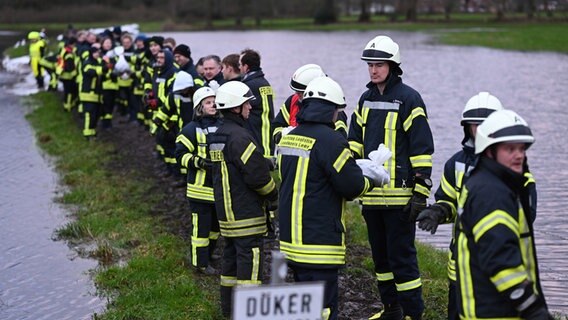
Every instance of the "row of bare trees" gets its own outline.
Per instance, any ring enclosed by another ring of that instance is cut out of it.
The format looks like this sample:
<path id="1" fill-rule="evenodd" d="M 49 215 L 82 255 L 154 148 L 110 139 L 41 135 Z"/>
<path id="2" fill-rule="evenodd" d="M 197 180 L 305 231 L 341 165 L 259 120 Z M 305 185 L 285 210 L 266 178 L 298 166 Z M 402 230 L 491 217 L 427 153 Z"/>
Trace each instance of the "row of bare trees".
<path id="1" fill-rule="evenodd" d="M 50 23 L 56 17 L 70 21 L 92 21 L 83 19 L 98 19 L 105 16 L 109 21 L 137 16 L 143 19 L 169 19 L 175 22 L 191 23 L 197 21 L 212 25 L 216 19 L 234 19 L 237 26 L 242 24 L 244 18 L 253 18 L 259 25 L 264 18 L 295 18 L 300 17 L 313 18 L 316 23 L 326 24 L 336 22 L 339 15 L 355 15 L 361 23 L 371 21 L 372 16 L 380 14 L 389 16 L 392 21 L 399 19 L 407 21 L 414 21 L 433 13 L 443 13 L 445 18 L 449 20 L 455 12 L 491 12 L 497 20 L 504 20 L 509 13 L 524 12 L 527 19 L 532 19 L 537 15 L 544 14 L 550 18 L 556 11 L 565 18 L 568 9 L 567 0 L 203 0 L 197 1 L 179 0 L 51 0 L 1 0 L 0 5 L 0 22 L 32 22 L 13 20 L 34 17 Z M 89 8 L 91 15 L 76 15 L 74 20 L 63 14 L 80 10 L 81 7 Z"/>

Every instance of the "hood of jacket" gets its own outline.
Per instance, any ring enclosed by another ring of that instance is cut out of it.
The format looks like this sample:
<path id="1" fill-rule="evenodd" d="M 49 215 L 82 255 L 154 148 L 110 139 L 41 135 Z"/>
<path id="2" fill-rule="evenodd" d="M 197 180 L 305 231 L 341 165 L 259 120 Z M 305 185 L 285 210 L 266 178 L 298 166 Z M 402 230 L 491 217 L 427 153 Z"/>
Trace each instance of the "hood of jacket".
<path id="1" fill-rule="evenodd" d="M 333 118 L 336 110 L 336 105 L 333 104 L 324 100 L 316 99 L 308 99 L 302 101 L 302 106 L 297 115 L 297 119 L 298 123 L 309 123 L 307 122 L 325 124 L 333 128 L 335 126 Z"/>

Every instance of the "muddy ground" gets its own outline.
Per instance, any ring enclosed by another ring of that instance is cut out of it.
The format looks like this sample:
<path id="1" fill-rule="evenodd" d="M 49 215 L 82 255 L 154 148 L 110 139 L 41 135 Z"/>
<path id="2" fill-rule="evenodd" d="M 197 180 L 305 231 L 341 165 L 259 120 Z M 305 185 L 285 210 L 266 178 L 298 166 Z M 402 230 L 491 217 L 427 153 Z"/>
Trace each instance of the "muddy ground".
<path id="1" fill-rule="evenodd" d="M 124 118 L 115 116 L 112 129 L 103 130 L 99 128 L 98 141 L 111 143 L 116 146 L 116 159 L 108 169 L 112 171 L 130 172 L 139 179 L 153 181 L 152 192 L 163 194 L 165 201 L 151 210 L 152 214 L 158 217 L 167 228 L 171 232 L 182 237 L 189 242 L 191 222 L 188 204 L 185 195 L 185 187 L 180 187 L 178 181 L 171 176 L 164 175 L 165 168 L 155 155 L 155 140 L 143 127 L 133 122 L 125 123 Z M 348 245 L 346 269 L 340 270 L 339 289 L 340 319 L 367 319 L 371 315 L 379 311 L 381 307 L 377 293 L 374 275 L 361 265 L 363 259 L 372 255 L 367 247 L 353 246 Z M 265 244 L 264 283 L 270 283 L 270 274 L 271 250 L 277 249 L 277 240 L 267 238 Z M 212 265 L 219 271 L 219 261 Z M 77 123 L 82 123 L 76 115 Z M 292 279 L 289 272 L 288 279 Z"/>

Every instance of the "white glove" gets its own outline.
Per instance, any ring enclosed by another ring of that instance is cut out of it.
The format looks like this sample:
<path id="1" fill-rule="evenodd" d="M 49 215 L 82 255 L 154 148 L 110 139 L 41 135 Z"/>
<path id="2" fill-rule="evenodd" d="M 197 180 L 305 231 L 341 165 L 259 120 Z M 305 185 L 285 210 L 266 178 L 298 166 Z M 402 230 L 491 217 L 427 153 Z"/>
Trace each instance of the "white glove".
<path id="1" fill-rule="evenodd" d="M 372 180 L 375 187 L 380 187 L 390 182 L 390 175 L 385 168 L 381 165 L 377 165 L 377 163 L 371 160 L 367 159 L 357 159 L 356 162 L 357 164 L 362 170 L 363 175 L 366 176 Z"/>
<path id="2" fill-rule="evenodd" d="M 378 148 L 378 149 L 373 151 L 369 153 L 369 159 L 370 159 L 375 163 L 380 166 L 382 166 L 386 161 L 392 157 L 392 153 L 385 145 L 381 143 Z"/>
<path id="3" fill-rule="evenodd" d="M 283 137 L 285 136 L 296 127 L 290 126 L 283 128 L 281 132 L 282 132 L 281 135 Z"/>
<path id="4" fill-rule="evenodd" d="M 217 90 L 220 86 L 218 82 L 215 80 L 213 80 L 209 82 L 209 87 L 215 91 L 217 91 Z"/>

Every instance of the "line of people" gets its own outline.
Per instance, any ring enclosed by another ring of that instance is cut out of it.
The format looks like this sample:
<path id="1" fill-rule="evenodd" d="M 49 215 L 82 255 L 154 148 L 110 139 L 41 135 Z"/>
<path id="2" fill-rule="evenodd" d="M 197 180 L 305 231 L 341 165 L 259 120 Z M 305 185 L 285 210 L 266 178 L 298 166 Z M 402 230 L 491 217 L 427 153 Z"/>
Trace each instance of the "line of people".
<path id="1" fill-rule="evenodd" d="M 448 319 L 550 319 L 539 281 L 532 226 L 536 216 L 536 186 L 526 161 L 525 150 L 535 141 L 528 125 L 517 113 L 503 108 L 498 98 L 484 91 L 474 95 L 466 104 L 461 118 L 464 131 L 463 149 L 447 161 L 433 205 L 426 204 L 432 188 L 431 173 L 434 144 L 426 107 L 419 92 L 402 82 L 400 46 L 387 36 L 376 36 L 364 47 L 361 58 L 367 65 L 370 80 L 361 96 L 347 126 L 346 103 L 342 87 L 315 64 L 307 64 L 295 70 L 290 81 L 291 94 L 274 117 L 273 101 L 274 91 L 262 72 L 260 54 L 250 48 L 223 58 L 208 54 L 194 65 L 189 46 L 157 36 L 148 38 L 121 33 L 117 37 L 110 32 L 93 42 L 83 40 L 83 33 L 67 38 L 57 61 L 56 73 L 64 86 L 64 110 L 77 110 L 84 114 L 84 136 L 89 139 L 95 137 L 99 118 L 104 129 L 111 126 L 115 106 L 131 121 L 143 124 L 156 139 L 156 151 L 167 168 L 167 173 L 183 180 L 192 218 L 190 263 L 197 271 L 211 275 L 218 274 L 210 265 L 218 238 L 224 236 L 220 283 L 221 310 L 225 316 L 231 316 L 233 287 L 263 283 L 263 240 L 273 223 L 278 226 L 279 244 L 297 281 L 325 281 L 323 319 L 338 319 L 338 271 L 345 266 L 345 213 L 347 200 L 359 199 L 367 228 L 382 309 L 368 319 L 422 319 L 424 308 L 421 279 L 414 242 L 417 222 L 419 228 L 435 233 L 439 223 L 455 223 L 448 264 L 449 289 Z M 276 175 L 282 180 L 279 187 L 274 179 Z"/>

